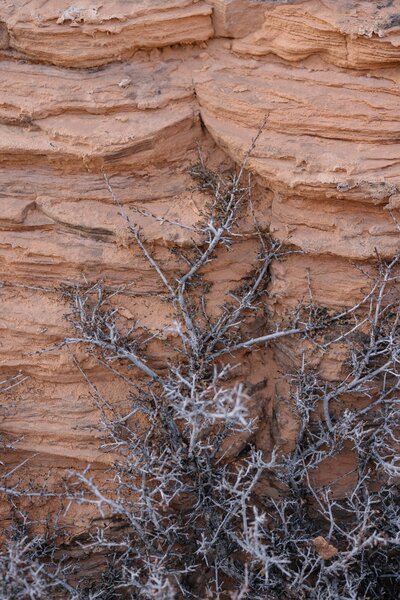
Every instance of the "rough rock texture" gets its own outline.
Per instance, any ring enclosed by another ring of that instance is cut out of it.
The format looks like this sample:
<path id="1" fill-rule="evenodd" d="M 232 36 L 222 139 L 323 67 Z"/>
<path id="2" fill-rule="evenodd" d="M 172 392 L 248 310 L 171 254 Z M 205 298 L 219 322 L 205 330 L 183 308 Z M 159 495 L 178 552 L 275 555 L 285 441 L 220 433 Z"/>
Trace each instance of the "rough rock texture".
<path id="1" fill-rule="evenodd" d="M 159 301 L 160 283 L 141 256 L 128 242 L 125 226 L 105 185 L 104 174 L 110 177 L 117 199 L 130 211 L 135 206 L 172 219 L 195 223 L 207 198 L 195 189 L 187 170 L 196 159 L 196 143 L 215 165 L 241 161 L 265 116 L 268 120 L 248 166 L 254 175 L 258 214 L 276 237 L 303 251 L 273 265 L 269 307 L 279 318 L 309 295 L 310 281 L 314 300 L 326 307 L 345 307 L 360 298 L 367 283 L 368 263 L 377 253 L 389 258 L 399 247 L 400 169 L 399 122 L 400 0 L 376 2 L 343 0 L 282 1 L 242 0 L 109 0 L 104 4 L 83 0 L 74 6 L 63 0 L 4 0 L 0 7 L 0 273 L 0 372 L 2 380 L 20 372 L 29 379 L 0 397 L 0 427 L 4 440 L 14 442 L 18 453 L 5 453 L 1 460 L 14 466 L 27 458 L 30 478 L 57 483 L 67 469 L 84 467 L 88 460 L 100 474 L 112 457 L 99 451 L 98 413 L 86 385 L 66 349 L 40 352 L 62 340 L 69 328 L 63 317 L 68 310 L 57 289 L 62 284 L 103 279 L 110 285 L 129 284 L 121 302 L 128 317 L 137 313 L 150 328 L 168 319 L 168 311 Z M 268 378 L 268 384 L 258 395 L 263 424 L 258 433 L 258 444 L 268 451 L 275 443 L 289 450 L 297 431 L 280 373 L 288 371 L 300 359 L 296 342 L 288 339 L 267 350 L 243 358 L 241 376 L 255 383 Z M 216 307 L 227 288 L 240 282 L 254 256 L 255 245 L 248 239 L 235 254 L 223 257 L 209 275 Z M 147 239 L 170 273 L 173 269 L 164 246 L 191 243 L 185 231 L 140 217 Z M 109 398 L 118 403 L 125 394 L 100 368 L 91 367 L 91 375 Z M 323 359 L 321 367 L 326 379 L 334 379 L 341 366 L 340 351 Z M 351 455 L 328 466 L 332 477 L 348 471 Z M 77 529 L 86 527 L 81 513 L 72 515 Z"/>

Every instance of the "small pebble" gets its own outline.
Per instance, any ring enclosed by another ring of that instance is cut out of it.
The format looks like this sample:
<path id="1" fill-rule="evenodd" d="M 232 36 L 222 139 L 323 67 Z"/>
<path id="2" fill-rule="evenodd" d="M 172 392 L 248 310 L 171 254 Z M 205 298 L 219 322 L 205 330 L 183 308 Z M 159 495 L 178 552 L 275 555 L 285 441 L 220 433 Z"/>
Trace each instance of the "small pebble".
<path id="1" fill-rule="evenodd" d="M 124 88 L 128 87 L 132 82 L 132 81 L 129 77 L 123 79 L 118 83 L 119 87 Z"/>

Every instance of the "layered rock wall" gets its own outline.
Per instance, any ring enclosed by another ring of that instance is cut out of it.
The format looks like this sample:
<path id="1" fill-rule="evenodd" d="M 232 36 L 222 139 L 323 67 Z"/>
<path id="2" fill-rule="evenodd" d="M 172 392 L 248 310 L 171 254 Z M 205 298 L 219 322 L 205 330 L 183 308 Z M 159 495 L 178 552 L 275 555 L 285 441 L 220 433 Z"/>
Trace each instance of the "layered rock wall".
<path id="1" fill-rule="evenodd" d="M 102 279 L 112 286 L 126 286 L 121 302 L 128 316 L 138 315 L 150 328 L 168 320 L 167 308 L 159 302 L 160 282 L 137 250 L 129 243 L 126 228 L 104 181 L 106 174 L 120 203 L 129 211 L 134 207 L 191 224 L 197 221 L 207 197 L 195 189 L 187 170 L 196 161 L 198 142 L 213 165 L 241 163 L 264 118 L 267 122 L 247 165 L 253 176 L 259 216 L 275 237 L 300 251 L 273 265 L 268 304 L 275 317 L 281 318 L 312 292 L 315 301 L 328 308 L 347 307 L 360 298 L 366 288 L 368 265 L 376 256 L 391 257 L 399 248 L 400 166 L 399 122 L 400 2 L 231 0 L 111 0 L 102 4 L 84 0 L 73 6 L 63 0 L 5 0 L 0 8 L 0 321 L 0 371 L 2 381 L 22 373 L 23 383 L 0 395 L 2 439 L 18 449 L 3 456 L 13 466 L 28 458 L 29 477 L 58 482 L 67 469 L 83 467 L 89 461 L 100 473 L 111 459 L 99 450 L 98 412 L 86 384 L 65 348 L 41 351 L 59 343 L 69 331 L 60 286 Z M 286 340 L 251 360 L 243 355 L 243 377 L 255 381 L 269 379 L 259 401 L 263 421 L 257 441 L 265 450 L 276 444 L 290 449 L 296 428 L 279 374 L 290 370 L 300 356 L 294 340 Z M 240 283 L 254 257 L 254 244 L 248 239 L 235 254 L 220 260 L 211 274 L 215 305 L 226 289 Z M 169 273 L 175 269 L 165 254 L 166 246 L 190 244 L 190 238 L 179 228 L 142 218 L 146 238 Z M 124 394 L 102 370 L 93 367 L 92 376 L 104 392 L 117 403 Z M 324 358 L 324 377 L 334 379 L 341 366 L 339 355 Z"/>

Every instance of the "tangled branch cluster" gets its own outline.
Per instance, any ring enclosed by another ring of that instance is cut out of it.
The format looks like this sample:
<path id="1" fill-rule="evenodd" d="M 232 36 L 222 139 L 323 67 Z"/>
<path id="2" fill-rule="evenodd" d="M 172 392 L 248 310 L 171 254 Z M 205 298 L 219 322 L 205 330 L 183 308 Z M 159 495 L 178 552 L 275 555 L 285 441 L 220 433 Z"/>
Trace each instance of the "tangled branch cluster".
<path id="1" fill-rule="evenodd" d="M 97 506 L 102 523 L 81 545 L 86 552 L 102 553 L 107 564 L 100 582 L 77 581 L 72 588 L 58 588 L 71 599 L 146 598 L 160 600 L 223 598 L 256 600 L 279 599 L 344 600 L 398 598 L 399 574 L 400 512 L 395 483 L 399 475 L 398 407 L 400 346 L 399 303 L 392 293 L 397 276 L 398 256 L 389 263 L 378 259 L 378 274 L 367 295 L 358 304 L 341 313 L 322 315 L 313 304 L 304 308 L 308 318 L 297 318 L 293 327 L 271 331 L 258 338 L 245 339 L 242 323 L 257 311 L 266 288 L 271 261 L 283 257 L 288 250 L 263 234 L 253 219 L 260 243 L 259 264 L 247 282 L 222 308 L 218 316 L 212 316 L 207 306 L 208 289 L 203 270 L 218 254 L 219 248 L 231 248 L 240 237 L 240 219 L 244 205 L 252 207 L 248 186 L 243 184 L 245 161 L 238 173 L 224 179 L 207 170 L 202 160 L 192 172 L 202 189 L 210 191 L 210 202 L 198 227 L 191 227 L 200 240 L 179 257 L 183 270 L 173 281 L 149 252 L 141 232 L 120 207 L 135 242 L 162 282 L 173 311 L 174 343 L 164 331 L 149 333 L 138 322 L 126 328 L 113 302 L 114 295 L 100 284 L 63 290 L 73 306 L 69 319 L 75 334 L 64 341 L 65 346 L 83 345 L 130 388 L 130 409 L 122 415 L 99 391 L 78 363 L 98 405 L 107 439 L 103 449 L 119 453 L 112 471 L 111 492 L 99 487 L 88 470 L 75 474 L 70 500 Z M 291 377 L 293 409 L 299 424 L 295 450 L 286 456 L 274 451 L 267 459 L 253 443 L 258 422 L 252 417 L 249 390 L 234 378 L 240 352 L 291 334 L 307 339 L 324 352 L 337 343 L 348 345 L 349 366 L 343 380 L 329 385 L 307 366 L 306 355 L 299 371 Z M 345 497 L 335 495 L 335 481 L 328 486 L 318 484 L 318 474 L 330 458 L 339 456 L 346 449 L 355 453 L 354 484 Z M 155 338 L 169 349 L 170 362 L 162 370 L 155 368 L 150 342 Z M 19 598 L 46 598 L 52 595 L 35 591 Z M 236 453 L 232 455 L 232 440 L 242 440 Z M 111 194 L 117 203 L 110 181 L 105 180 Z M 129 372 L 141 373 L 141 382 Z M 30 569 L 36 569 L 35 554 Z"/>
<path id="2" fill-rule="evenodd" d="M 57 528 L 53 525 L 51 529 L 40 535 L 33 532 L 31 528 L 33 524 L 24 512 L 15 509 L 13 523 L 3 534 L 2 552 L 0 554 L 0 600 L 34 600 L 67 597 L 76 600 L 80 597 L 74 588 L 67 581 L 71 571 L 70 565 L 65 564 L 57 542 Z"/>

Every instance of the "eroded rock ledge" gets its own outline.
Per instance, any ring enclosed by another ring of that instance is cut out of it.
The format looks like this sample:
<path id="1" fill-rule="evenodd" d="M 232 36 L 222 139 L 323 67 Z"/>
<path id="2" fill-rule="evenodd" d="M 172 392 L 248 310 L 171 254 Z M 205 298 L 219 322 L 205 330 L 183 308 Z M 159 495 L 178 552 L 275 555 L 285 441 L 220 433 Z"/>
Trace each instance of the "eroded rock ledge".
<path id="1" fill-rule="evenodd" d="M 104 183 L 104 173 L 111 178 L 116 195 L 129 211 L 135 206 L 169 218 L 195 222 L 207 197 L 195 189 L 187 168 L 196 161 L 197 142 L 214 165 L 241 161 L 265 116 L 267 123 L 248 164 L 257 185 L 257 210 L 275 237 L 303 251 L 273 266 L 269 308 L 281 316 L 308 294 L 311 279 L 314 299 L 327 308 L 347 306 L 360 297 L 366 284 L 365 269 L 377 253 L 390 258 L 399 248 L 400 166 L 399 122 L 400 2 L 216 0 L 201 1 L 183 0 L 110 0 L 102 4 L 84 0 L 75 6 L 60 0 L 5 0 L 0 8 L 0 281 L 1 328 L 0 371 L 6 377 L 22 371 L 30 379 L 1 397 L 1 430 L 6 439 L 17 440 L 19 454 L 8 457 L 12 463 L 28 456 L 30 475 L 40 478 L 50 469 L 55 482 L 65 469 L 91 462 L 101 471 L 109 459 L 99 451 L 98 415 L 86 386 L 66 352 L 35 353 L 61 340 L 69 327 L 62 317 L 68 309 L 56 290 L 62 283 L 104 279 L 111 285 L 130 284 L 135 293 L 125 297 L 126 311 L 140 312 L 148 325 L 156 328 L 167 315 L 157 299 L 160 284 L 140 255 L 128 245 L 123 223 Z M 289 446 L 296 432 L 281 387 L 274 384 L 274 372 L 287 369 L 296 361 L 296 349 L 290 341 L 278 344 L 267 362 L 262 352 L 251 362 L 243 356 L 243 377 L 253 380 L 270 379 L 259 405 L 265 419 L 259 433 L 259 444 L 266 449 L 274 443 Z M 255 251 L 248 240 L 240 252 L 221 261 L 213 275 L 216 303 L 224 288 L 239 283 Z M 181 230 L 143 219 L 146 237 L 162 260 L 164 246 L 191 243 Z M 121 394 L 99 369 L 92 374 L 116 402 Z M 341 356 L 328 358 L 324 367 L 327 378 L 335 378 Z"/>

